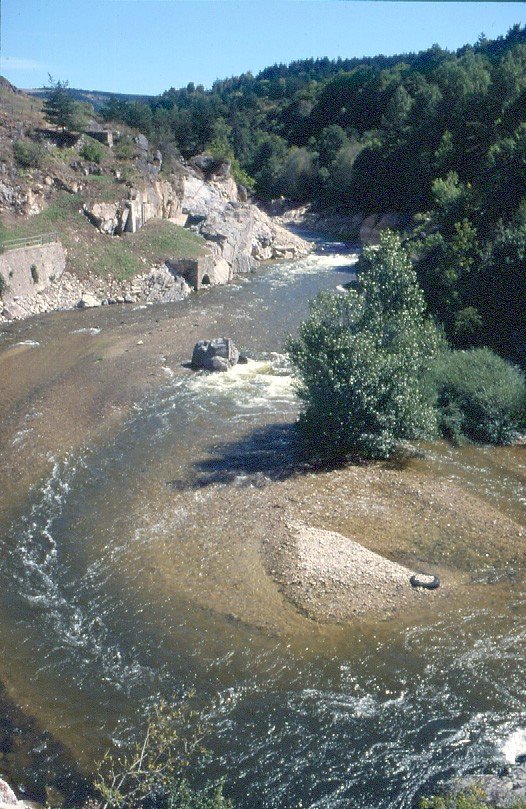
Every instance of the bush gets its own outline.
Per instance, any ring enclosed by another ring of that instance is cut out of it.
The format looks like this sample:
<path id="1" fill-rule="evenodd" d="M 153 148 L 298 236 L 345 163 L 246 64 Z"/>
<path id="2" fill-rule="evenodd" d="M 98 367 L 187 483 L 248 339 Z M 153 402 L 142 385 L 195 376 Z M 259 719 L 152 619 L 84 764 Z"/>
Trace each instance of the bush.
<path id="1" fill-rule="evenodd" d="M 91 139 L 86 139 L 80 151 L 80 155 L 86 160 L 99 164 L 101 163 L 104 156 L 104 151 L 102 146 L 96 140 L 89 138 Z"/>
<path id="2" fill-rule="evenodd" d="M 0 274 L 0 298 L 2 297 L 8 286 L 2 274 Z"/>
<path id="3" fill-rule="evenodd" d="M 25 138 L 14 141 L 13 146 L 13 151 L 16 162 L 21 166 L 25 168 L 41 168 L 45 153 L 44 147 L 39 143 L 29 139 Z"/>
<path id="4" fill-rule="evenodd" d="M 466 793 L 458 795 L 433 796 L 428 798 L 423 798 L 420 802 L 420 809 L 487 809 L 488 805 L 483 792 L 479 790 L 472 790 Z"/>
<path id="5" fill-rule="evenodd" d="M 223 796 L 221 786 L 196 789 L 191 786 L 186 775 L 192 765 L 199 762 L 205 753 L 202 743 L 205 731 L 197 716 L 188 701 L 176 706 L 162 702 L 149 713 L 145 736 L 130 747 L 129 752 L 117 757 L 108 753 L 100 764 L 98 770 L 98 781 L 94 784 L 104 801 L 104 809 L 134 809 L 138 807 L 145 809 L 232 809 L 232 803 Z"/>
<path id="6" fill-rule="evenodd" d="M 430 371 L 430 384 L 436 392 L 436 398 L 439 414 L 439 427 L 444 436 L 457 442 L 465 437 L 475 441 L 506 445 L 512 441 L 517 430 L 524 424 L 526 403 L 526 380 L 519 369 L 511 365 L 487 348 L 464 351 L 454 351 L 440 354 Z"/>
<path id="7" fill-rule="evenodd" d="M 137 151 L 136 146 L 131 137 L 127 135 L 121 135 L 119 138 L 114 147 L 114 155 L 119 160 L 130 160 L 136 157 Z"/>
<path id="8" fill-rule="evenodd" d="M 32 264 L 30 268 L 31 276 L 34 283 L 37 284 L 39 281 L 39 276 L 37 268 L 35 264 Z"/>
<path id="9" fill-rule="evenodd" d="M 323 293 L 311 305 L 311 316 L 301 327 L 299 339 L 288 341 L 288 349 L 298 376 L 298 395 L 305 405 L 298 422 L 311 455 L 322 460 L 342 460 L 349 456 L 363 458 L 384 458 L 390 455 L 400 440 L 422 438 L 433 434 L 436 428 L 435 413 L 424 383 L 431 357 L 438 351 L 439 339 L 435 326 L 424 316 L 424 300 L 408 255 L 397 234 L 385 232 L 378 248 L 366 248 L 360 258 L 358 287 L 344 295 Z"/>
<path id="10" fill-rule="evenodd" d="M 424 798 L 420 801 L 420 809 L 487 809 L 489 805 L 484 790 L 477 788 L 473 788 L 467 792 L 456 795 L 435 796 Z M 515 809 L 526 809 L 526 802 L 519 799 L 510 805 Z"/>

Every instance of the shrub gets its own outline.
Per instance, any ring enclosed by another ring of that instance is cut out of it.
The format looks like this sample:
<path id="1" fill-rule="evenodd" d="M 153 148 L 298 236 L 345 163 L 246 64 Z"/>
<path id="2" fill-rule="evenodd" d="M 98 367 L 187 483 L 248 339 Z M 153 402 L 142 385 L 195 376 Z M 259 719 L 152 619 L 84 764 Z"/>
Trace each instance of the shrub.
<path id="1" fill-rule="evenodd" d="M 39 281 L 39 276 L 37 268 L 35 264 L 32 264 L 30 268 L 31 276 L 34 283 L 37 284 Z"/>
<path id="2" fill-rule="evenodd" d="M 44 147 L 39 143 L 29 139 L 25 138 L 14 141 L 13 146 L 13 151 L 16 162 L 21 166 L 25 168 L 38 168 L 42 166 L 45 153 Z"/>
<path id="3" fill-rule="evenodd" d="M 526 381 L 521 371 L 508 363 L 489 349 L 484 348 L 465 351 L 454 351 L 441 354 L 435 362 L 430 372 L 430 384 L 436 392 L 436 398 L 439 414 L 439 427 L 444 436 L 458 442 L 465 437 L 472 440 L 497 444 L 508 444 L 513 440 L 515 432 L 524 424 L 526 403 Z"/>
<path id="4" fill-rule="evenodd" d="M 386 458 L 401 440 L 427 437 L 436 429 L 435 413 L 424 383 L 430 360 L 438 350 L 439 338 L 435 327 L 424 315 L 424 300 L 408 255 L 396 233 L 382 233 L 379 248 L 365 248 L 359 263 L 359 285 L 344 295 L 323 293 L 311 305 L 311 316 L 300 328 L 299 339 L 288 341 L 288 349 L 298 377 L 298 394 L 304 405 L 299 424 L 311 455 L 324 460 L 340 460 L 350 456 L 368 458 Z"/>
<path id="5" fill-rule="evenodd" d="M 199 789 L 194 789 L 190 784 L 186 775 L 191 765 L 201 760 L 205 752 L 202 743 L 205 731 L 188 701 L 176 706 L 161 701 L 150 713 L 144 737 L 131 746 L 128 753 L 115 757 L 108 753 L 100 764 L 98 770 L 98 780 L 94 785 L 104 800 L 103 809 L 133 809 L 137 807 L 154 809 L 231 809 L 232 803 L 223 796 L 221 786 Z"/>
<path id="6" fill-rule="evenodd" d="M 487 807 L 487 803 L 484 799 L 484 794 L 477 791 L 472 791 L 468 793 L 455 796 L 450 795 L 440 796 L 434 796 L 420 800 L 420 809 L 483 809 Z"/>
<path id="7" fill-rule="evenodd" d="M 484 790 L 477 788 L 473 788 L 467 792 L 456 795 L 435 796 L 424 798 L 420 801 L 420 809 L 486 809 L 489 805 Z M 520 799 L 509 805 L 516 809 L 526 809 L 526 803 Z"/>
<path id="8" fill-rule="evenodd" d="M 102 146 L 95 140 L 90 138 L 85 141 L 80 151 L 80 155 L 86 160 L 99 164 L 101 163 L 104 156 L 104 151 Z"/>
<path id="9" fill-rule="evenodd" d="M 0 274 L 0 298 L 2 297 L 8 286 L 6 281 L 2 274 Z"/>
<path id="10" fill-rule="evenodd" d="M 136 156 L 137 150 L 132 138 L 126 134 L 119 137 L 119 138 L 114 147 L 114 154 L 117 159 L 122 160 L 131 160 Z"/>

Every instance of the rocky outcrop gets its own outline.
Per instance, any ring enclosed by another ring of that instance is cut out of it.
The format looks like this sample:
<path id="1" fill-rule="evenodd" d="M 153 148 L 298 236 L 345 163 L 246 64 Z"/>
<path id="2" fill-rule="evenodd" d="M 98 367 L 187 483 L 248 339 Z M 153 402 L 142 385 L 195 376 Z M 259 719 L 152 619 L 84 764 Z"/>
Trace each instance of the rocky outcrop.
<path id="1" fill-rule="evenodd" d="M 397 230 L 408 225 L 407 218 L 395 212 L 389 212 L 364 216 L 360 214 L 348 214 L 340 212 L 328 211 L 313 212 L 309 205 L 293 208 L 287 207 L 286 201 L 278 200 L 269 207 L 269 212 L 283 225 L 290 225 L 310 231 L 329 234 L 348 241 L 356 240 L 364 244 L 378 244 L 380 232 L 388 228 Z"/>
<path id="2" fill-rule="evenodd" d="M 226 372 L 238 362 L 240 355 L 232 340 L 227 338 L 218 338 L 210 341 L 206 340 L 201 340 L 195 345 L 192 357 L 192 368 L 218 372 Z"/>
<path id="3" fill-rule="evenodd" d="M 14 792 L 6 781 L 0 778 L 0 809 L 14 809 L 15 807 L 18 809 L 43 809 L 42 805 L 34 801 L 18 800 Z"/>
<path id="4" fill-rule="evenodd" d="M 98 202 L 86 203 L 83 210 L 88 219 L 104 234 L 117 235 L 138 230 L 144 223 L 153 218 L 166 218 L 182 226 L 187 225 L 200 234 L 208 243 L 214 266 L 203 269 L 194 266 L 182 268 L 182 272 L 194 288 L 199 288 L 204 277 L 205 283 L 216 284 L 228 283 L 235 275 L 250 273 L 259 261 L 274 259 L 292 259 L 306 254 L 310 248 L 309 244 L 271 220 L 269 216 L 253 204 L 246 201 L 246 195 L 230 174 L 230 164 L 207 155 L 199 155 L 187 166 L 180 165 L 169 182 L 154 180 L 143 188 L 131 189 L 127 198 L 112 202 Z"/>
<path id="5" fill-rule="evenodd" d="M 15 805 L 19 802 L 15 794 L 8 784 L 4 780 L 0 779 L 0 804 L 9 805 Z"/>
<path id="6" fill-rule="evenodd" d="M 213 255 L 227 264 L 230 269 L 228 280 L 237 274 L 251 273 L 258 261 L 299 258 L 309 252 L 310 244 L 275 222 L 255 205 L 241 200 L 238 188 L 232 177 L 215 178 L 209 182 L 194 176 L 183 179 L 182 210 L 188 217 L 195 230 L 206 239 Z"/>
<path id="7" fill-rule="evenodd" d="M 150 219 L 157 218 L 169 219 L 177 224 L 184 225 L 187 217 L 181 215 L 181 201 L 170 182 L 156 180 L 142 188 L 133 188 L 128 192 L 128 196 L 114 202 L 98 202 L 84 203 L 83 212 L 92 224 L 102 233 L 109 235 L 121 235 L 126 232 L 135 232 Z"/>

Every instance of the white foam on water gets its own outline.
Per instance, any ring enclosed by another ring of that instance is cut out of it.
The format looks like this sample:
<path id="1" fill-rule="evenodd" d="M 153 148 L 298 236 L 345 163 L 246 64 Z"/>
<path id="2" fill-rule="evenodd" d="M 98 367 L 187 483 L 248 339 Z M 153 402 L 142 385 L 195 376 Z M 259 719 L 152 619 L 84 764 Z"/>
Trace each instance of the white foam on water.
<path id="1" fill-rule="evenodd" d="M 293 378 L 288 367 L 285 363 L 284 355 L 273 354 L 266 360 L 260 361 L 250 360 L 245 364 L 238 364 L 227 372 L 219 373 L 202 372 L 196 374 L 189 380 L 188 384 L 191 391 L 211 397 L 219 396 L 232 398 L 240 409 L 255 406 L 267 407 L 280 402 L 286 403 L 295 401 Z"/>
<path id="2" fill-rule="evenodd" d="M 289 284 L 292 277 L 319 273 L 322 270 L 335 270 L 354 267 L 359 262 L 359 256 L 357 253 L 337 254 L 311 254 L 300 261 L 286 262 L 275 268 L 275 276 L 272 281 L 272 287 L 285 286 Z M 349 273 L 349 278 L 353 277 L 353 273 Z"/>
<path id="3" fill-rule="evenodd" d="M 14 345 L 18 346 L 31 347 L 36 347 L 40 345 L 40 343 L 39 342 L 34 340 L 28 339 L 29 340 L 20 341 Z"/>
<path id="4" fill-rule="evenodd" d="M 100 333 L 102 329 L 94 327 L 89 328 L 88 327 L 84 328 L 80 328 L 72 331 L 71 333 L 74 334 L 78 334 L 85 333 L 91 335 L 95 335 Z"/>
<path id="5" fill-rule="evenodd" d="M 526 753 L 526 728 L 521 729 L 519 728 L 512 732 L 501 744 L 499 749 L 509 763 L 515 763 L 517 757 Z"/>

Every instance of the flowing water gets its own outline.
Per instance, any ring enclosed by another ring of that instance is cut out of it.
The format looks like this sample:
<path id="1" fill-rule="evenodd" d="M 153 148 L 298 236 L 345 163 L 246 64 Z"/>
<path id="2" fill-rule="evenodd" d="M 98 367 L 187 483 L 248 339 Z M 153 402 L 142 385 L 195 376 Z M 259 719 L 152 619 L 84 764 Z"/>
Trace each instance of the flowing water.
<path id="1" fill-rule="evenodd" d="M 8 682 L 11 694 L 87 768 L 112 743 L 120 743 L 160 694 L 169 698 L 194 688 L 212 729 L 210 746 L 216 755 L 211 773 L 226 775 L 227 793 L 242 807 L 409 807 L 452 773 L 496 768 L 526 749 L 525 683 L 526 593 L 521 577 L 496 586 L 467 606 L 445 608 L 419 621 L 321 628 L 300 615 L 286 602 L 267 573 L 261 548 L 265 540 L 265 512 L 293 469 L 294 453 L 291 427 L 298 409 L 282 344 L 308 311 L 307 301 L 322 289 L 335 288 L 350 279 L 355 259 L 342 245 L 324 244 L 317 255 L 293 264 L 274 265 L 239 285 L 205 291 L 180 304 L 179 311 L 206 322 L 213 320 L 252 360 L 227 375 L 198 374 L 166 364 L 164 384 L 140 402 L 110 439 L 78 452 L 48 458 L 48 475 L 8 509 L 0 537 L 0 677 Z M 526 454 L 521 448 L 456 450 L 436 444 L 414 466 L 460 484 L 523 526 L 526 521 Z M 78 314 L 68 319 L 45 317 L 35 329 L 35 344 L 24 349 L 40 351 L 66 323 L 79 335 Z M 97 340 L 116 316 L 110 309 L 97 312 L 82 337 Z M 321 475 L 316 484 L 322 497 L 326 479 Z M 150 311 L 128 316 L 150 318 Z"/>

